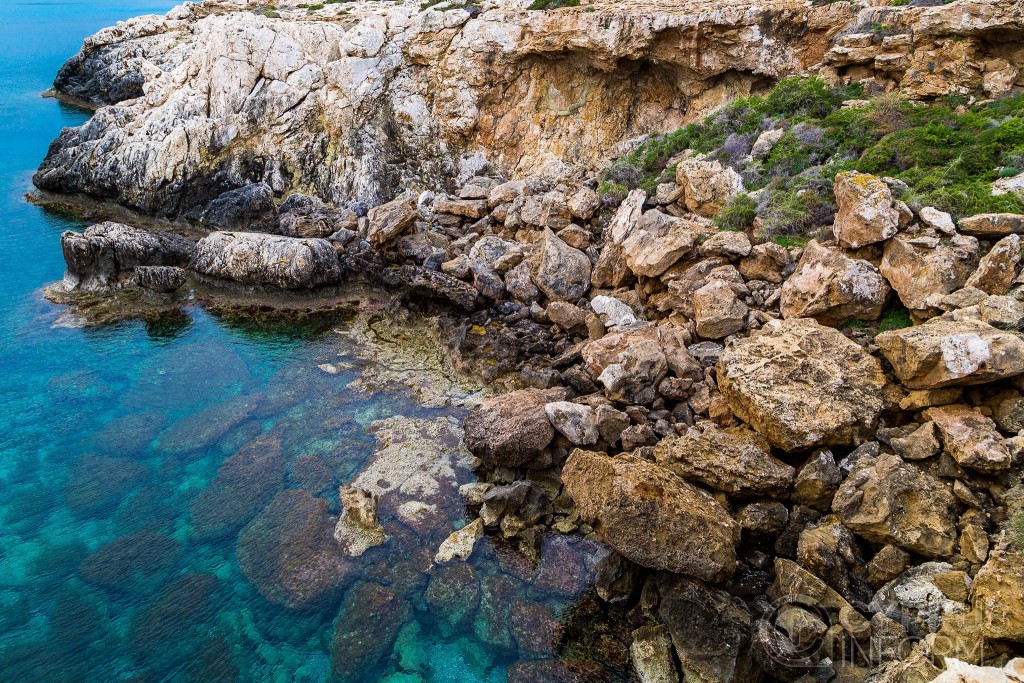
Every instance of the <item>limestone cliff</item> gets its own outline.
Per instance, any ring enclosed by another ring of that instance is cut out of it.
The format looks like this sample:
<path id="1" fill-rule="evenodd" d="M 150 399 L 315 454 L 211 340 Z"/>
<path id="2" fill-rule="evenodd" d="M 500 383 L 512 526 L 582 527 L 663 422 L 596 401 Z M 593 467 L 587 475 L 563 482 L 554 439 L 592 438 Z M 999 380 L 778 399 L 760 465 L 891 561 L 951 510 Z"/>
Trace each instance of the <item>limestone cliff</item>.
<path id="1" fill-rule="evenodd" d="M 341 205 L 359 201 L 374 205 L 392 198 L 402 186 L 441 187 L 486 165 L 507 176 L 539 175 L 566 176 L 597 166 L 629 141 L 650 133 L 671 130 L 726 101 L 769 86 L 780 77 L 814 68 L 834 79 L 874 77 L 880 88 L 916 78 L 924 96 L 955 82 L 955 91 L 980 87 L 982 79 L 1012 83 L 1023 60 L 1019 41 L 1005 40 L 1024 31 L 1021 3 L 981 0 L 931 8 L 875 7 L 880 0 L 820 4 L 789 0 L 673 0 L 669 2 L 585 0 L 583 6 L 549 11 L 526 11 L 526 0 L 490 0 L 481 7 L 444 2 L 422 10 L 416 3 L 362 2 L 299 6 L 287 1 L 272 9 L 254 0 L 212 0 L 178 7 L 164 16 L 139 17 L 94 35 L 61 71 L 55 84 L 60 94 L 101 107 L 88 124 L 62 132 L 34 180 L 41 189 L 63 193 L 80 193 L 161 215 L 186 215 L 226 191 L 265 180 L 278 196 L 300 190 Z M 911 53 L 916 40 L 950 58 L 948 70 L 929 70 L 929 52 L 897 64 L 892 52 Z"/>

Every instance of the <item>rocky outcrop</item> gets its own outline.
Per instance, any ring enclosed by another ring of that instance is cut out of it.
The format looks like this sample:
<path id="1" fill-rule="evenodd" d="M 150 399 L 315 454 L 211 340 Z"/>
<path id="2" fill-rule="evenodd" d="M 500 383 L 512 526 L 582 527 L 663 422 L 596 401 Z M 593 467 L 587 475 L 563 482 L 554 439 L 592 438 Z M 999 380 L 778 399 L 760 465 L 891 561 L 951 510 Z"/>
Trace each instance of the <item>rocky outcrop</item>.
<path id="1" fill-rule="evenodd" d="M 856 444 L 871 432 L 882 406 L 882 392 L 886 379 L 877 360 L 843 335 L 812 320 L 799 318 L 768 323 L 757 335 L 738 341 L 725 349 L 717 365 L 719 387 L 733 412 L 753 427 L 774 446 L 790 452 L 825 445 Z"/>
<path id="2" fill-rule="evenodd" d="M 358 199 L 375 205 L 392 198 L 400 186 L 415 178 L 438 185 L 489 160 L 507 174 L 542 173 L 556 175 L 573 167 L 595 167 L 615 143 L 652 132 L 669 130 L 768 79 L 796 73 L 822 59 L 830 35 L 853 17 L 847 6 L 808 7 L 788 0 L 768 3 L 712 6 L 684 3 L 666 8 L 619 4 L 588 13 L 583 8 L 534 13 L 501 3 L 489 4 L 484 11 L 372 3 L 330 4 L 312 9 L 279 2 L 273 16 L 265 16 L 256 1 L 185 4 L 163 17 L 136 18 L 90 39 L 56 84 L 68 94 L 107 105 L 88 124 L 63 133 L 35 179 L 42 189 L 72 193 L 83 192 L 161 214 L 180 214 L 229 190 L 265 180 L 277 194 L 300 186 L 339 206 Z M 699 39 L 700 51 L 679 48 Z"/>
<path id="3" fill-rule="evenodd" d="M 718 581 L 732 574 L 735 568 L 735 546 L 738 539 L 738 526 L 725 510 L 709 495 L 661 467 L 634 456 L 626 455 L 611 458 L 603 454 L 576 449 L 563 468 L 562 480 L 584 519 L 593 520 L 595 528 L 605 542 L 626 558 L 643 566 L 684 574 L 709 581 Z"/>
<path id="4" fill-rule="evenodd" d="M 61 246 L 67 267 L 62 285 L 69 290 L 102 291 L 118 287 L 134 279 L 137 268 L 151 266 L 183 266 L 188 264 L 197 247 L 192 241 L 169 232 L 151 231 L 122 224 L 108 222 L 91 226 L 81 233 L 66 230 L 61 237 Z M 143 281 L 150 282 L 150 275 L 142 274 Z"/>
<path id="5" fill-rule="evenodd" d="M 199 274 L 226 281 L 247 285 L 276 287 L 283 289 L 308 289 L 340 282 L 342 277 L 341 264 L 332 243 L 322 239 L 293 238 L 256 233 L 215 232 L 201 240 L 197 245 L 190 267 Z"/>

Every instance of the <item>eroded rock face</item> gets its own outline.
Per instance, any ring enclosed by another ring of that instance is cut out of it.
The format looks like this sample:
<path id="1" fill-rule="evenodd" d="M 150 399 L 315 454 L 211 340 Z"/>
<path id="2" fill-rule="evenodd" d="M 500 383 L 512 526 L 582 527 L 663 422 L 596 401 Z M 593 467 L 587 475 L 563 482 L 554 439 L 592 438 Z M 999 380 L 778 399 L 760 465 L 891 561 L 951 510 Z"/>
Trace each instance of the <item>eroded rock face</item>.
<path id="1" fill-rule="evenodd" d="M 879 543 L 892 543 L 927 557 L 948 557 L 953 553 L 956 540 L 955 514 L 956 504 L 952 493 L 941 481 L 902 461 L 898 456 L 884 454 L 874 458 L 863 458 L 840 487 L 833 501 L 833 509 L 847 527 L 864 538 Z"/>
<path id="2" fill-rule="evenodd" d="M 554 437 L 555 431 L 546 412 L 547 404 L 563 400 L 567 396 L 564 388 L 543 390 L 533 389 L 520 390 L 485 400 L 474 408 L 466 418 L 464 424 L 466 446 L 473 454 L 492 466 L 501 467 L 518 467 L 526 464 L 540 455 Z"/>
<path id="3" fill-rule="evenodd" d="M 767 323 L 759 334 L 740 340 L 726 348 L 717 365 L 719 386 L 732 411 L 751 426 L 773 446 L 789 451 L 797 451 L 824 445 L 856 444 L 872 431 L 882 406 L 882 388 L 887 384 L 878 361 L 840 333 L 809 319 L 791 319 Z"/>
<path id="4" fill-rule="evenodd" d="M 735 548 L 739 532 L 738 525 L 711 496 L 659 466 L 632 455 L 624 455 L 612 458 L 604 454 L 576 449 L 563 468 L 562 480 L 583 519 L 593 520 L 595 528 L 604 540 L 625 558 L 643 566 L 687 575 L 709 581 L 718 581 L 733 573 L 735 566 Z"/>
<path id="5" fill-rule="evenodd" d="M 622 249 L 626 263 L 635 274 L 651 277 L 657 277 L 678 261 L 695 251 L 701 236 L 707 232 L 706 226 L 693 220 L 673 217 L 654 209 L 644 212 L 622 242 Z"/>
<path id="6" fill-rule="evenodd" d="M 163 17 L 137 18 L 92 37 L 56 85 L 70 94 L 113 106 L 63 135 L 35 179 L 41 188 L 64 192 L 85 192 L 158 213 L 181 213 L 228 190 L 265 180 L 277 194 L 301 187 L 336 205 L 358 200 L 374 205 L 390 200 L 408 180 L 442 181 L 477 168 L 485 157 L 509 176 L 531 173 L 558 175 L 573 167 L 596 167 L 616 143 L 655 131 L 667 131 L 737 95 L 747 95 L 757 80 L 793 74 L 821 59 L 832 31 L 854 17 L 849 7 L 808 7 L 786 0 L 755 6 L 686 4 L 686 12 L 622 3 L 595 13 L 570 7 L 558 12 L 527 12 L 495 2 L 483 11 L 360 3 L 309 10 L 289 2 L 277 3 L 274 17 L 264 16 L 255 0 L 232 2 L 183 5 Z M 699 25 L 706 47 L 700 54 L 665 47 L 681 41 Z M 633 66 L 646 60 L 659 68 L 637 73 Z M 586 213 L 588 202 L 580 201 L 576 210 Z"/>
<path id="7" fill-rule="evenodd" d="M 999 330 L 983 322 L 975 320 L 951 320 L 941 316 L 917 326 L 881 333 L 875 340 L 902 383 L 913 389 L 930 389 L 955 385 L 981 384 L 1024 373 L 1024 340 L 1018 334 Z"/>
<path id="8" fill-rule="evenodd" d="M 890 291 L 889 285 L 875 266 L 867 261 L 848 257 L 841 250 L 830 248 L 813 239 L 805 249 L 795 272 L 784 283 L 781 292 L 780 307 L 783 317 L 811 317 L 826 325 L 837 326 L 851 319 L 876 320 L 882 313 Z"/>
<path id="9" fill-rule="evenodd" d="M 200 240 L 190 266 L 192 270 L 206 276 L 247 285 L 274 287 L 284 289 L 308 289 L 340 282 L 342 277 L 341 265 L 334 247 L 328 240 L 296 238 L 255 233 L 215 232 Z"/>
<path id="10" fill-rule="evenodd" d="M 834 191 L 839 209 L 834 224 L 835 237 L 842 246 L 848 248 L 858 248 L 888 239 L 896 234 L 899 228 L 899 212 L 894 208 L 891 190 L 880 178 L 867 174 L 851 171 L 838 174 L 835 179 Z"/>
<path id="11" fill-rule="evenodd" d="M 195 243 L 183 237 L 167 232 L 147 230 L 117 223 L 107 222 L 88 227 L 83 233 L 67 231 L 61 235 L 61 247 L 67 267 L 63 284 L 68 289 L 90 291 L 101 291 L 124 284 L 134 277 L 137 268 L 151 266 L 186 266 L 196 249 Z"/>
<path id="12" fill-rule="evenodd" d="M 942 435 L 945 451 L 961 465 L 982 472 L 994 473 L 1010 468 L 1011 457 L 1002 437 L 991 419 L 963 405 L 952 405 L 928 409 L 925 414 L 932 419 Z"/>
<path id="13" fill-rule="evenodd" d="M 743 183 L 739 174 L 731 168 L 723 167 L 719 162 L 700 159 L 688 159 L 679 163 L 676 168 L 676 182 L 683 188 L 685 205 L 689 211 L 706 216 L 712 216 L 718 213 L 732 197 L 743 191 Z"/>
<path id="14" fill-rule="evenodd" d="M 971 588 L 971 602 L 980 620 L 982 632 L 988 638 L 1003 639 L 1019 643 L 1024 642 L 1024 559 L 1018 550 L 1010 548 L 994 550 L 988 560 L 976 576 Z"/>

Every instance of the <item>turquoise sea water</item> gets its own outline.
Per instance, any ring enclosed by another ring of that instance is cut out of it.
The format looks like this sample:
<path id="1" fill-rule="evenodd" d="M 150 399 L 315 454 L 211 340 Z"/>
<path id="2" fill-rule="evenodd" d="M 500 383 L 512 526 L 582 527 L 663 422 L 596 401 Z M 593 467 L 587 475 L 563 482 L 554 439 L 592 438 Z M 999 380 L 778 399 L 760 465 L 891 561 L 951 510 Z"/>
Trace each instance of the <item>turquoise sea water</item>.
<path id="1" fill-rule="evenodd" d="M 12 2 L 0 3 L 0 340 L 0 681 L 472 681 L 504 682 L 519 665 L 519 680 L 545 680 L 544 666 L 522 668 L 522 661 L 543 661 L 564 647 L 570 612 L 577 609 L 594 549 L 575 541 L 548 539 L 540 568 L 489 540 L 481 543 L 470 562 L 445 570 L 429 566 L 433 551 L 467 512 L 453 490 L 424 525 L 405 524 L 385 505 L 381 516 L 393 539 L 346 567 L 344 581 L 300 606 L 294 598 L 336 565 L 323 541 L 322 519 L 338 511 L 337 485 L 347 482 L 374 455 L 374 421 L 396 415 L 459 420 L 456 409 L 426 409 L 401 392 L 370 395 L 346 389 L 359 367 L 332 375 L 317 369 L 319 363 L 344 361 L 348 351 L 333 330 L 345 322 L 323 316 L 303 323 L 214 315 L 197 305 L 157 320 L 84 328 L 60 325 L 62 309 L 43 300 L 40 289 L 63 275 L 59 233 L 82 225 L 25 203 L 31 174 L 61 127 L 83 123 L 88 114 L 40 97 L 63 61 L 77 50 L 83 37 L 121 18 L 169 9 L 168 3 L 137 1 Z M 275 583 L 278 572 L 290 571 L 300 585 Z M 473 480 L 470 471 L 461 469 L 459 482 Z"/>

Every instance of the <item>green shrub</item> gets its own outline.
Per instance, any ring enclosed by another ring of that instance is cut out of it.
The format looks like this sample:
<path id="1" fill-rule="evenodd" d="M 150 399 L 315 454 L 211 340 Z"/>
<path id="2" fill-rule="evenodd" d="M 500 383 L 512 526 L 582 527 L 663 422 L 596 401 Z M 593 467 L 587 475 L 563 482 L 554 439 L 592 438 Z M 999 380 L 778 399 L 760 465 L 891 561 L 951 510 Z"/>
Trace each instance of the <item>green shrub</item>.
<path id="1" fill-rule="evenodd" d="M 901 329 L 912 326 L 912 321 L 908 310 L 901 303 L 897 302 L 889 305 L 883 313 L 879 321 L 878 328 L 880 332 Z"/>
<path id="2" fill-rule="evenodd" d="M 580 5 L 580 0 L 534 0 L 526 9 L 533 10 L 547 10 L 556 9 L 564 7 L 576 7 Z"/>
<path id="3" fill-rule="evenodd" d="M 746 193 L 740 193 L 731 198 L 715 219 L 715 224 L 722 229 L 742 231 L 752 227 L 757 214 L 757 202 Z"/>

